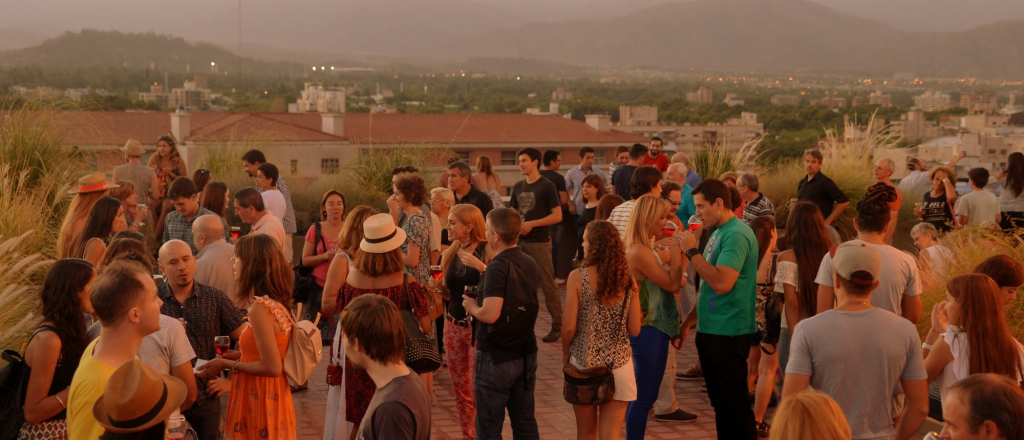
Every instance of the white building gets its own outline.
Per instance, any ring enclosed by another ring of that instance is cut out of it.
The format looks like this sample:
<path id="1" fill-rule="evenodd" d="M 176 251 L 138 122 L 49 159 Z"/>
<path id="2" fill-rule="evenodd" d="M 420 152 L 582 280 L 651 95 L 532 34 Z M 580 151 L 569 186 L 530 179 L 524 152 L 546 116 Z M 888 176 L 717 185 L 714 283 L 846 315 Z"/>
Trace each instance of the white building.
<path id="1" fill-rule="evenodd" d="M 345 113 L 346 105 L 346 92 L 344 88 L 324 88 L 321 83 L 306 82 L 305 87 L 296 103 L 289 105 L 289 113 Z"/>
<path id="2" fill-rule="evenodd" d="M 951 99 L 949 94 L 944 93 L 934 90 L 928 90 L 924 94 L 914 97 L 915 104 L 913 109 L 918 109 L 926 112 L 942 110 L 952 107 Z"/>

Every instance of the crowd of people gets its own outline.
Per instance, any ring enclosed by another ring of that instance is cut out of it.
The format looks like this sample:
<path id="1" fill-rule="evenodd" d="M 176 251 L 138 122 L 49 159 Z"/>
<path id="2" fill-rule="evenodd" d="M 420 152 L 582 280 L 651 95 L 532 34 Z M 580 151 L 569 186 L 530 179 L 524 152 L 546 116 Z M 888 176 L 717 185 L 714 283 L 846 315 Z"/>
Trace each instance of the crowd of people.
<path id="1" fill-rule="evenodd" d="M 1024 154 L 1012 153 L 1007 169 L 990 179 L 987 169 L 970 170 L 970 194 L 956 195 L 955 161 L 929 171 L 922 161 L 911 159 L 909 176 L 893 184 L 894 161 L 882 158 L 874 166 L 875 181 L 851 208 L 850 198 L 821 170 L 824 158 L 817 149 L 805 152 L 806 177 L 795 183 L 798 197 L 786 203 L 786 225 L 776 225 L 776 205 L 761 192 L 754 172 L 699 177 L 685 153 L 665 155 L 661 138 L 618 149 L 608 176 L 596 166 L 593 148 L 580 148 L 578 165 L 561 174 L 561 153 L 525 148 L 516 155 L 522 179 L 510 186 L 507 202 L 500 195 L 501 182 L 484 155 L 475 166 L 453 161 L 442 175 L 443 186 L 429 189 L 420 171 L 410 166 L 395 167 L 385 213 L 368 206 L 349 207 L 342 192 L 327 190 L 297 256 L 291 248 L 296 226 L 290 191 L 279 170 L 258 150 L 247 151 L 239 164 L 255 181 L 233 193 L 205 168 L 190 176 L 171 136 L 163 136 L 145 167 L 141 142 L 131 140 L 122 148 L 126 163 L 113 169 L 113 183 L 100 171 L 82 177 L 56 239 L 60 259 L 51 267 L 39 292 L 42 320 L 25 349 L 24 421 L 18 439 L 164 439 L 173 432 L 199 439 L 291 439 L 297 436 L 292 394 L 307 387 L 286 373 L 285 361 L 300 321 L 321 315 L 329 389 L 323 439 L 429 439 L 435 370 L 448 368 L 463 439 L 501 439 L 506 413 L 515 439 L 540 438 L 536 415 L 538 290 L 552 322 L 541 343 L 561 342 L 565 400 L 573 406 L 579 439 L 644 438 L 648 422 L 685 423 L 698 419 L 679 404 L 676 380 L 704 380 L 719 439 L 909 439 L 929 415 L 946 422 L 941 439 L 1024 438 L 1024 348 L 1013 337 L 1003 314 L 1024 282 L 1024 269 L 1011 256 L 994 255 L 968 274 L 946 276 L 951 252 L 940 244 L 941 233 L 968 226 L 1012 230 L 1024 219 Z M 891 246 L 902 201 L 914 201 L 919 223 L 911 231 L 919 258 Z M 947 298 L 933 310 L 929 334 L 922 340 L 914 327 L 922 315 L 922 282 L 944 284 Z M 856 238 L 843 242 L 833 225 L 847 209 L 853 209 Z M 699 362 L 678 370 L 676 355 L 692 333 Z M 244 235 L 227 223 L 227 206 L 251 229 Z M 308 272 L 311 281 L 300 289 L 295 279 Z M 769 407 L 778 406 L 769 427 Z"/>

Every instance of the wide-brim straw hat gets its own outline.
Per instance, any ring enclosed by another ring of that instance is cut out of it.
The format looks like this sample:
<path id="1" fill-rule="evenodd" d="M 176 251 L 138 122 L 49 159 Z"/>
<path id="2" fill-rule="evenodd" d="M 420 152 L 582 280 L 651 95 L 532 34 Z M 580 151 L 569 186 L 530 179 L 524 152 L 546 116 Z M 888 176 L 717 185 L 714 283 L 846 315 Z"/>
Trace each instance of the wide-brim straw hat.
<path id="1" fill-rule="evenodd" d="M 180 379 L 158 373 L 138 359 L 134 359 L 118 368 L 108 379 L 104 392 L 94 404 L 92 410 L 95 419 L 108 431 L 115 433 L 129 433 L 142 431 L 166 420 L 186 400 L 187 388 Z"/>
<path id="2" fill-rule="evenodd" d="M 104 191 L 114 188 L 118 188 L 119 185 L 108 182 L 106 175 L 102 172 L 95 172 L 86 175 L 79 179 L 78 187 L 68 191 L 69 194 L 77 194 Z"/>
<path id="3" fill-rule="evenodd" d="M 371 253 L 387 253 L 401 246 L 406 240 L 407 236 L 404 230 L 398 228 L 390 214 L 384 213 L 380 213 L 367 218 L 364 222 L 364 237 L 360 244 L 360 250 Z"/>
<path id="4" fill-rule="evenodd" d="M 124 146 L 119 149 L 129 156 L 134 157 L 140 157 L 146 153 L 140 141 L 133 139 L 129 139 Z"/>

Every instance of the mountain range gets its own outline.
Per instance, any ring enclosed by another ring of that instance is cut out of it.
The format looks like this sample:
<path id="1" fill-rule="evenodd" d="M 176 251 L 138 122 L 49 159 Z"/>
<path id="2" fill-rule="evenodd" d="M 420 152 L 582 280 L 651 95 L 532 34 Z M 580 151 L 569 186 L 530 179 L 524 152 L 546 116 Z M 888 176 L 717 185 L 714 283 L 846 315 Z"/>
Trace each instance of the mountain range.
<path id="1" fill-rule="evenodd" d="M 698 0 L 689 1 L 643 0 L 298 0 L 292 2 L 245 0 L 242 12 L 243 56 L 270 61 L 289 61 L 306 65 L 346 60 L 363 65 L 392 65 L 397 63 L 428 68 L 479 58 L 536 60 L 540 62 L 606 67 L 658 66 L 673 69 L 722 70 L 761 72 L 883 73 L 908 72 L 929 75 L 1019 79 L 1024 68 L 1024 20 L 1005 20 L 957 31 L 917 32 L 896 28 L 885 22 L 834 9 L 862 5 L 869 9 L 879 1 L 889 2 L 891 11 L 903 13 L 899 5 L 920 5 L 922 0 Z M 148 20 L 132 19 L 152 8 L 147 3 L 128 0 L 94 0 L 69 4 L 67 12 L 100 29 L 115 28 L 125 32 L 153 32 L 181 36 L 192 42 L 214 42 L 237 52 L 237 4 L 184 0 Z M 152 58 L 186 57 L 167 48 L 125 43 L 79 47 L 80 59 L 49 53 L 81 41 L 84 32 L 64 35 L 41 45 L 0 53 L 0 65 L 99 63 L 121 66 L 126 50 L 148 50 Z M 14 41 L 33 42 L 46 27 L 23 20 L 34 32 L 16 32 L 10 16 L 0 16 L 0 50 Z M 1019 9 L 1024 17 L 1024 2 L 1008 3 L 1004 0 L 974 0 L 971 5 L 989 4 L 1001 7 L 1009 18 Z M 48 23 L 51 27 L 70 26 L 59 15 Z M 919 14 L 939 21 L 942 14 L 931 12 Z M 942 6 L 955 0 L 926 0 Z M 109 8 L 109 14 L 96 17 L 96 11 Z M 960 21 L 970 22 L 992 11 Z"/>

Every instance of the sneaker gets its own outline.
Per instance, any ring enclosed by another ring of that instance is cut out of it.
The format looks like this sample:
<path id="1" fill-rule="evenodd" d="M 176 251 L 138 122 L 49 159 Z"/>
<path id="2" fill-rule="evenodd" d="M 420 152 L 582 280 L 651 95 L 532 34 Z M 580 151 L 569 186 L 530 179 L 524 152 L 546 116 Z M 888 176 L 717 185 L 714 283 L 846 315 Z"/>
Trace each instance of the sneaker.
<path id="1" fill-rule="evenodd" d="M 557 278 L 556 277 L 555 282 L 557 285 L 565 284 L 566 283 L 566 279 L 562 278 Z"/>
<path id="2" fill-rule="evenodd" d="M 763 421 L 756 424 L 758 438 L 769 438 L 770 425 Z"/>
<path id="3" fill-rule="evenodd" d="M 546 343 L 557 342 L 560 338 L 560 330 L 552 329 L 547 335 L 542 338 L 542 341 Z"/>
<path id="4" fill-rule="evenodd" d="M 669 422 L 690 423 L 695 422 L 698 416 L 694 414 L 686 412 L 680 409 L 678 409 L 671 413 L 660 415 L 655 415 L 654 419 L 657 421 Z"/>
<path id="5" fill-rule="evenodd" d="M 694 364 L 684 371 L 676 374 L 678 379 L 687 380 L 698 380 L 703 378 L 703 371 Z"/>

